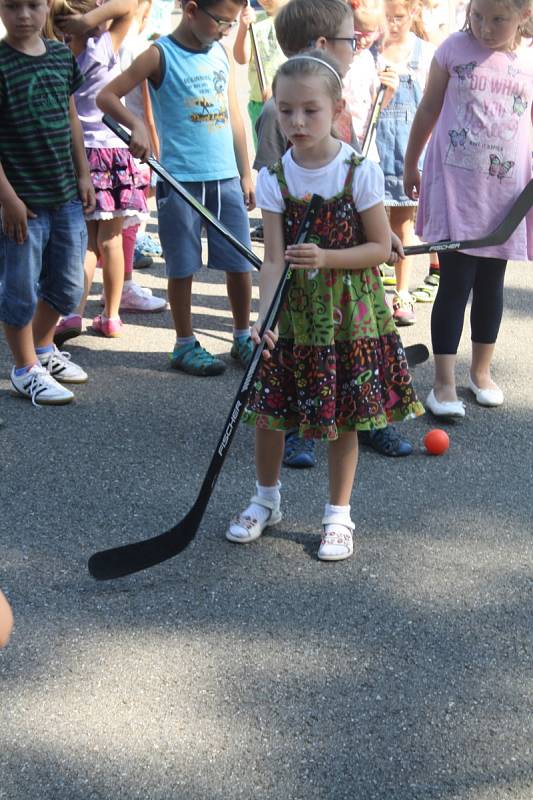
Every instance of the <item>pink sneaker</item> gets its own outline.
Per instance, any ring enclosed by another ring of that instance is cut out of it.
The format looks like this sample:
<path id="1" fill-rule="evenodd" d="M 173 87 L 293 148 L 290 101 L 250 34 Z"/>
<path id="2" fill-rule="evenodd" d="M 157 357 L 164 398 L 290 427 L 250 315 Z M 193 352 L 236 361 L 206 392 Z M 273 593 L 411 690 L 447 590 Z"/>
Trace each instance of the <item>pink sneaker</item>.
<path id="1" fill-rule="evenodd" d="M 120 319 L 109 319 L 102 314 L 95 317 L 92 323 L 92 330 L 106 337 L 111 338 L 119 337 L 122 332 L 123 324 Z"/>
<path id="2" fill-rule="evenodd" d="M 82 317 L 79 315 L 71 315 L 60 320 L 55 329 L 54 338 L 54 344 L 60 349 L 66 341 L 82 334 Z"/>

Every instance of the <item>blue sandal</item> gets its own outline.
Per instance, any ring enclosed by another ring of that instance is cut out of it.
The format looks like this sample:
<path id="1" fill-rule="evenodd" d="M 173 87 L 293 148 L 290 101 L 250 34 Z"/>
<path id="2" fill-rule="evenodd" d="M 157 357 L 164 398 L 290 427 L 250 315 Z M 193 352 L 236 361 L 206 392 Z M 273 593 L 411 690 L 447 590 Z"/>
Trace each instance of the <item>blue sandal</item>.
<path id="1" fill-rule="evenodd" d="M 172 368 L 197 376 L 212 376 L 222 374 L 226 367 L 225 363 L 221 360 L 216 358 L 212 355 L 196 341 L 194 344 L 189 344 L 176 347 L 170 357 Z"/>

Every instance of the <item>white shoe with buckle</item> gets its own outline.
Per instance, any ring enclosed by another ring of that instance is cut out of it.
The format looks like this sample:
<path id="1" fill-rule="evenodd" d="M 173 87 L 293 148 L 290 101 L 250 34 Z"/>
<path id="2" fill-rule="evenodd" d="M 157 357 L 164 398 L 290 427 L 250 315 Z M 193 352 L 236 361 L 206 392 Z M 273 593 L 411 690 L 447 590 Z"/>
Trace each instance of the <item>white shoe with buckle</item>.
<path id="1" fill-rule="evenodd" d="M 226 533 L 226 537 L 229 541 L 237 543 L 248 543 L 258 539 L 266 528 L 279 522 L 283 518 L 279 506 L 280 505 L 256 495 L 251 498 L 250 505 L 255 504 L 264 508 L 267 512 L 261 520 L 252 514 L 248 513 L 248 509 L 232 518 L 230 525 Z"/>
<path id="2" fill-rule="evenodd" d="M 340 523 L 337 516 L 327 516 L 322 519 L 323 531 L 320 546 L 318 552 L 318 559 L 325 561 L 335 561 L 347 559 L 353 555 L 353 536 L 352 532 L 356 526 L 350 519 Z M 326 533 L 326 525 L 334 528 Z"/>
<path id="3" fill-rule="evenodd" d="M 461 418 L 465 417 L 465 407 L 462 401 L 437 401 L 433 388 L 427 397 L 425 404 L 429 410 L 435 417 L 456 418 Z"/>
<path id="4" fill-rule="evenodd" d="M 496 407 L 502 405 L 504 401 L 503 391 L 499 387 L 484 389 L 478 388 L 469 375 L 468 383 L 469 388 L 475 396 L 477 403 L 486 407 Z"/>

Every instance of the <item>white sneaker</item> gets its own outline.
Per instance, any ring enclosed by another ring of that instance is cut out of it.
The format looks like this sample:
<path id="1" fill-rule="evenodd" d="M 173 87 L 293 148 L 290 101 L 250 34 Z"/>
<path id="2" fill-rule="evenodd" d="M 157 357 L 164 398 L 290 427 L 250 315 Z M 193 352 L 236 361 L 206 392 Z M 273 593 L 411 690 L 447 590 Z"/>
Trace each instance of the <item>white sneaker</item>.
<path id="1" fill-rule="evenodd" d="M 54 344 L 54 351 L 50 353 L 38 354 L 38 357 L 41 364 L 54 379 L 62 383 L 84 383 L 88 380 L 88 376 L 80 366 L 71 361 L 71 357 L 70 353 L 59 350 Z"/>
<path id="2" fill-rule="evenodd" d="M 129 286 L 124 288 L 121 298 L 120 307 L 121 311 L 153 313 L 162 311 L 166 309 L 167 303 L 165 299 L 153 296 L 152 291 L 148 288 L 142 287 L 132 282 Z"/>
<path id="3" fill-rule="evenodd" d="M 43 405 L 62 405 L 71 402 L 74 398 L 73 393 L 59 384 L 48 372 L 42 365 L 34 365 L 29 371 L 20 376 L 16 376 L 14 366 L 11 372 L 10 377 L 11 383 L 16 393 L 24 398 L 31 399 L 34 406 Z"/>

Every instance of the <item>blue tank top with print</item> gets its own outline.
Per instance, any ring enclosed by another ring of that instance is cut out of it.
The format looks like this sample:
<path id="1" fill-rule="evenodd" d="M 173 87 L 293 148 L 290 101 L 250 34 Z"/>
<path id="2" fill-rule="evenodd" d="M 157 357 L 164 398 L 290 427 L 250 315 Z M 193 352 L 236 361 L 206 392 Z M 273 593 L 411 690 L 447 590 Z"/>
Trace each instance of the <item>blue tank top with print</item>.
<path id="1" fill-rule="evenodd" d="M 198 51 L 185 48 L 170 36 L 163 36 L 154 43 L 161 51 L 161 84 L 155 88 L 149 80 L 149 87 L 155 121 L 160 141 L 161 160 L 166 169 L 178 180 L 195 182 L 227 179 L 239 176 L 234 150 L 228 103 L 229 60 L 222 44 L 216 42 L 207 50 Z"/>

